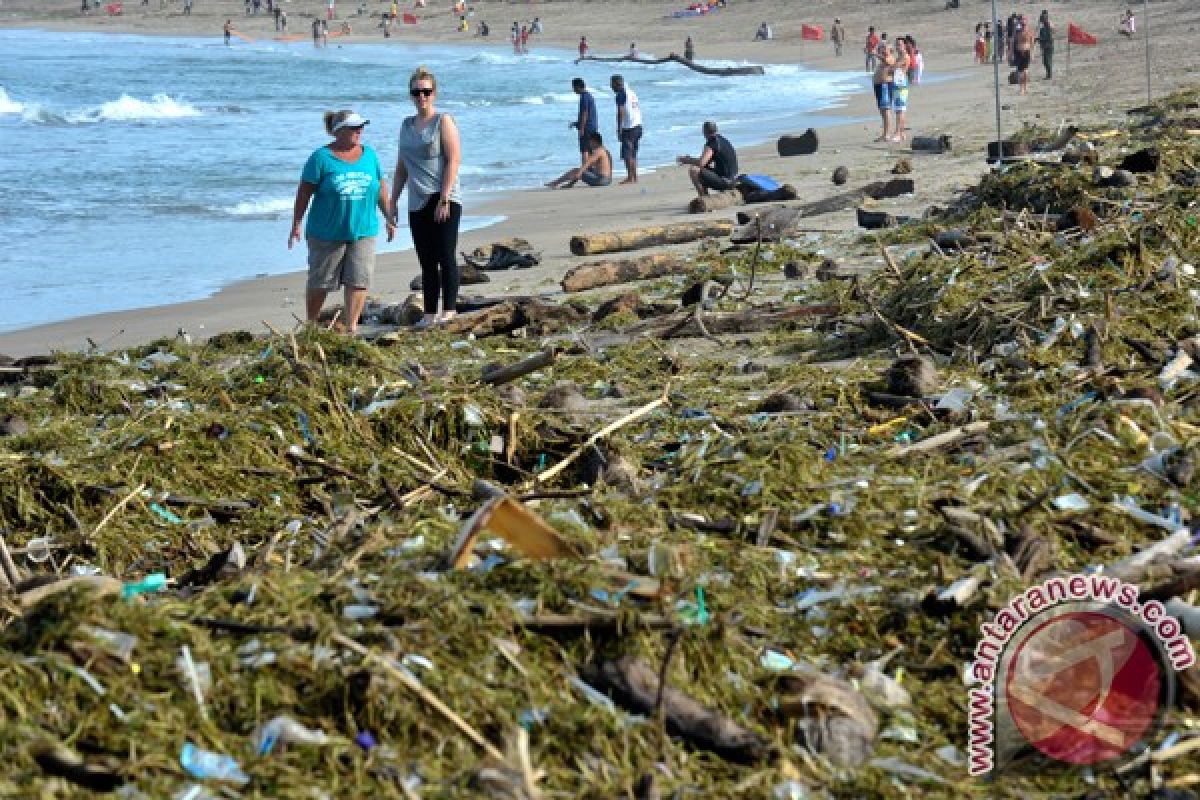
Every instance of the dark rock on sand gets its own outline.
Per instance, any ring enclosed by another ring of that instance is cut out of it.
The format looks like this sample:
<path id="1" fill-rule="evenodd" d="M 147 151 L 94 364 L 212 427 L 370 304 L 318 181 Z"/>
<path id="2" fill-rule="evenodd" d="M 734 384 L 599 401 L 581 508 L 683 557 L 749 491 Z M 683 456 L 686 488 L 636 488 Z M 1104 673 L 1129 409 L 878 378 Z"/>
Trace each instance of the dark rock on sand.
<path id="1" fill-rule="evenodd" d="M 849 171 L 847 167 L 843 166 L 839 166 L 832 172 L 832 182 L 837 185 L 843 185 L 847 183 L 849 176 Z"/>

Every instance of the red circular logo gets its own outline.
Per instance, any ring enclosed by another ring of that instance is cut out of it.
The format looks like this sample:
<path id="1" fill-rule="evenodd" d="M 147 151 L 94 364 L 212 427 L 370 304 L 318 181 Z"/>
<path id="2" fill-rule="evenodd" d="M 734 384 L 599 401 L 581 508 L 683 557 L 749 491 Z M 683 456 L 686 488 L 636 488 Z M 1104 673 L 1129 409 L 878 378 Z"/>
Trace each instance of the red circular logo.
<path id="1" fill-rule="evenodd" d="M 1163 682 L 1160 665 L 1151 649 L 1131 626 L 1108 614 L 1094 611 L 1064 611 L 1037 625 L 1011 654 L 1004 688 L 1011 718 L 1025 740 L 1052 759 L 1079 765 L 1093 764 L 1119 757 L 1137 745 L 1157 718 Z"/>

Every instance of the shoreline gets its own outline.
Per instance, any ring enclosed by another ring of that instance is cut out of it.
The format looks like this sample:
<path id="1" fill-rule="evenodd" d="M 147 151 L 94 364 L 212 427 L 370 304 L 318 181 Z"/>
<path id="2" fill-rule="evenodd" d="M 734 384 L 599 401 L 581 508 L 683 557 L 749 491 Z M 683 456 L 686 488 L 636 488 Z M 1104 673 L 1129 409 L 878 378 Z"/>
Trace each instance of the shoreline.
<path id="1" fill-rule="evenodd" d="M 763 172 L 796 186 L 804 203 L 887 177 L 899 158 L 911 160 L 918 191 L 914 197 L 885 201 L 879 207 L 910 215 L 941 201 L 985 171 L 984 144 L 995 137 L 991 68 L 973 65 L 964 41 L 969 13 L 932 11 L 912 0 L 861 10 L 841 0 L 819 3 L 806 17 L 842 16 L 849 35 L 844 57 L 836 58 L 828 42 L 800 43 L 798 30 L 782 33 L 772 42 L 750 43 L 740 38 L 740 27 L 752 32 L 758 17 L 772 13 L 781 20 L 789 8 L 784 0 L 773 0 L 721 12 L 722 19 L 665 19 L 661 13 L 676 4 L 662 0 L 613 0 L 611 18 L 597 19 L 587 3 L 563 2 L 536 7 L 548 27 L 538 43 L 570 48 L 574 41 L 570 28 L 587 30 L 594 52 L 617 50 L 632 22 L 638 24 L 642 52 L 669 52 L 686 32 L 701 37 L 698 59 L 799 65 L 809 69 L 853 72 L 861 68 L 857 33 L 870 20 L 903 18 L 922 46 L 929 73 L 951 79 L 913 89 L 910 122 L 912 135 L 951 133 L 956 152 L 938 157 L 912 153 L 905 144 L 875 144 L 879 121 L 864 73 L 863 91 L 847 94 L 841 106 L 808 115 L 820 132 L 821 147 L 813 156 L 778 158 L 771 143 L 738 149 L 741 172 Z M 543 256 L 542 264 L 529 270 L 489 273 L 491 283 L 464 287 L 464 294 L 556 293 L 561 273 L 582 261 L 570 255 L 567 243 L 571 235 L 716 216 L 728 217 L 750 205 L 706 215 L 687 215 L 685 205 L 694 193 L 681 169 L 665 166 L 648 175 L 635 187 L 612 186 L 593 196 L 590 189 L 506 191 L 469 209 L 471 216 L 505 216 L 504 222 L 460 234 L 460 251 L 516 235 L 528 239 Z M 92 341 L 110 347 L 127 347 L 176 334 L 181 327 L 198 339 L 230 329 L 263 330 L 263 322 L 291 327 L 293 311 L 302 313 L 302 271 L 236 281 L 207 297 L 170 305 L 97 314 L 0 333 L 0 353 L 16 356 L 83 349 Z M 1143 77 L 1127 70 L 1115 80 L 1102 69 L 1107 48 L 1076 48 L 1071 69 L 1053 82 L 1032 81 L 1030 96 L 1018 97 L 1012 87 L 1002 86 L 1006 136 L 1022 124 L 1056 125 L 1121 115 L 1113 109 L 1145 99 Z M 198 35 L 227 14 L 208 12 L 195 18 L 143 13 L 109 18 L 79 16 L 76 5 L 47 0 L 65 10 L 58 14 L 36 12 L 33 0 L 9 0 L 0 26 L 143 35 Z M 418 268 L 410 250 L 380 255 L 371 296 L 385 303 L 403 302 Z M 485 41 L 438 30 L 433 23 L 389 42 L 476 46 Z M 1099 31 L 1108 3 L 1086 0 L 1081 6 L 1054 12 L 1063 36 L 1068 15 Z M 1156 73 L 1156 95 L 1187 82 L 1186 67 L 1172 62 Z M 837 232 L 856 229 L 851 210 L 813 218 L 813 228 Z M 1183 0 L 1172 0 L 1157 13 L 1200 18 Z M 834 187 L 828 179 L 834 167 L 845 165 L 852 171 L 847 187 Z M 1186 32 L 1168 31 L 1155 53 L 1168 52 L 1172 35 L 1181 43 Z M 385 44 L 381 36 L 354 35 L 342 42 Z M 495 23 L 487 47 L 503 46 L 503 29 Z M 231 0 L 205 0 L 205 6 L 238 10 Z M 534 9 L 504 7 L 504 13 L 532 16 Z M 24 4 L 31 9 L 18 26 L 12 17 Z M 265 26 L 268 18 L 244 18 L 239 13 L 228 16 Z M 837 117 L 835 124 L 819 125 L 819 120 Z"/>

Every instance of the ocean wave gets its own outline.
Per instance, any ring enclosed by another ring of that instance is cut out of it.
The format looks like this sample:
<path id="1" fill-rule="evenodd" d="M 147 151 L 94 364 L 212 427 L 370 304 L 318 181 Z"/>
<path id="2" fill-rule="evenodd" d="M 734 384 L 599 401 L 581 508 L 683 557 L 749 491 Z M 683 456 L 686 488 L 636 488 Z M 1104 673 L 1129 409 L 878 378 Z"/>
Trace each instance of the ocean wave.
<path id="1" fill-rule="evenodd" d="M 230 206 L 218 207 L 211 209 L 223 214 L 244 217 L 256 216 L 261 217 L 273 217 L 293 209 L 294 198 L 263 198 L 265 199 L 243 201 Z"/>
<path id="2" fill-rule="evenodd" d="M 525 96 L 514 101 L 519 104 L 538 105 L 557 103 L 574 103 L 578 100 L 577 95 L 573 93 L 548 93 L 541 95 Z"/>
<path id="3" fill-rule="evenodd" d="M 0 86 L 0 114 L 19 113 L 23 112 L 25 108 L 24 105 L 11 99 L 4 88 Z"/>
<path id="4" fill-rule="evenodd" d="M 531 62 L 544 63 L 557 63 L 565 60 L 561 58 L 547 55 L 529 54 L 520 55 L 511 53 L 485 52 L 487 51 L 474 54 L 466 59 L 466 63 L 493 65 L 514 65 Z"/>
<path id="5" fill-rule="evenodd" d="M 145 101 L 123 93 L 117 100 L 106 102 L 98 106 L 67 113 L 64 118 L 70 123 L 89 123 L 107 121 L 132 121 L 185 118 L 202 116 L 203 112 L 188 103 L 178 101 L 164 93 L 154 94 L 150 101 Z"/>

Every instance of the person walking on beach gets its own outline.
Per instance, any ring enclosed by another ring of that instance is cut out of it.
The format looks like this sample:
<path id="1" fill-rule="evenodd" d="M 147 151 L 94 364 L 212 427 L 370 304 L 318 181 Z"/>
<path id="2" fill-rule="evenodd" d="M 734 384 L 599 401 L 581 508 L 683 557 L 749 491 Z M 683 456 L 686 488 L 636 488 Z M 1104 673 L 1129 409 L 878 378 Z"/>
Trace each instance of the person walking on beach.
<path id="1" fill-rule="evenodd" d="M 1021 95 L 1028 95 L 1029 69 L 1034 38 L 1033 32 L 1022 15 L 1022 23 L 1013 42 L 1013 53 L 1014 65 L 1017 71 Z"/>
<path id="2" fill-rule="evenodd" d="M 462 208 L 458 177 L 461 160 L 461 146 L 458 128 L 452 116 L 436 111 L 436 77 L 422 66 L 417 68 L 410 77 L 409 92 L 416 109 L 415 115 L 405 118 L 401 126 L 391 206 L 392 214 L 398 214 L 397 201 L 404 188 L 408 189 L 408 218 L 415 250 L 421 267 L 424 302 L 424 316 L 417 326 L 422 329 L 455 317 L 459 280 L 456 248 Z"/>
<path id="3" fill-rule="evenodd" d="M 304 236 L 308 246 L 308 274 L 306 286 L 306 320 L 317 321 L 328 292 L 344 287 L 344 306 L 340 329 L 352 334 L 356 331 L 373 273 L 379 225 L 376 208 L 385 216 L 387 241 L 394 239 L 395 230 L 386 180 L 375 151 L 362 143 L 362 132 L 368 121 L 352 110 L 326 111 L 324 118 L 326 131 L 334 137 L 333 141 L 313 152 L 304 166 L 294 202 L 293 223 L 288 240 L 289 250 L 301 237 L 301 224 L 307 214 Z"/>
<path id="4" fill-rule="evenodd" d="M 578 48 L 579 56 L 581 60 L 587 57 L 589 52 L 589 47 L 586 36 L 581 36 Z"/>
<path id="5" fill-rule="evenodd" d="M 280 23 L 282 8 L 278 5 L 276 5 L 273 10 L 273 14 L 275 26 L 275 31 L 280 33 L 281 27 Z"/>
<path id="6" fill-rule="evenodd" d="M 834 22 L 831 28 L 831 40 L 833 44 L 835 52 L 835 56 L 841 57 L 846 36 L 844 27 L 841 22 L 840 18 L 835 18 Z"/>
<path id="7" fill-rule="evenodd" d="M 1037 33 L 1037 42 L 1041 52 L 1042 61 L 1045 71 L 1045 80 L 1052 80 L 1054 49 L 1054 29 L 1049 16 L 1048 10 L 1043 10 L 1039 17 Z"/>
<path id="8" fill-rule="evenodd" d="M 621 158 L 627 170 L 627 177 L 621 184 L 637 184 L 637 159 L 639 146 L 642 135 L 642 114 L 638 97 L 632 88 L 628 87 L 621 75 L 612 75 L 610 82 L 610 87 L 614 93 L 617 113 L 616 121 L 619 140 L 621 144 Z"/>
<path id="9" fill-rule="evenodd" d="M 705 144 L 700 157 L 684 156 L 677 157 L 677 164 L 689 166 L 688 175 L 699 196 L 706 196 L 710 190 L 723 191 L 735 188 L 738 171 L 738 163 L 735 149 L 726 138 L 718 133 L 718 125 L 712 120 L 704 122 L 702 128 Z"/>
<path id="10" fill-rule="evenodd" d="M 600 187 L 612 185 L 612 161 L 610 153 L 603 145 L 602 135 L 597 131 L 592 131 L 586 139 L 587 150 L 580 167 L 566 171 L 559 177 L 544 184 L 549 188 L 572 188 L 576 182 L 582 181 L 588 187 Z"/>
<path id="11" fill-rule="evenodd" d="M 312 24 L 312 36 L 314 47 L 320 48 L 321 32 L 321 21 L 314 17 Z"/>
<path id="12" fill-rule="evenodd" d="M 281 10 L 280 15 L 280 32 L 286 34 L 288 22 L 286 11 Z M 192 0 L 186 0 L 189 2 Z"/>
<path id="13" fill-rule="evenodd" d="M 327 48 L 328 46 L 328 31 L 329 33 L 328 23 L 325 19 L 320 21 L 321 46 Z"/>
<path id="14" fill-rule="evenodd" d="M 227 19 L 223 27 L 224 43 L 227 47 L 231 45 L 231 35 L 233 30 L 231 20 Z"/>
<path id="15" fill-rule="evenodd" d="M 572 89 L 579 97 L 577 116 L 576 120 L 570 123 L 569 127 L 577 130 L 578 134 L 581 162 L 585 162 L 592 147 L 590 140 L 590 134 L 598 131 L 599 121 L 594 96 L 586 87 L 586 82 L 581 78 L 577 77 L 572 80 Z"/>
<path id="16" fill-rule="evenodd" d="M 1128 38 L 1132 38 L 1136 32 L 1136 22 L 1134 12 L 1130 9 L 1126 9 L 1120 22 L 1119 33 Z"/>
<path id="17" fill-rule="evenodd" d="M 865 56 L 865 65 L 866 71 L 871 73 L 875 72 L 877 65 L 877 51 L 880 40 L 878 35 L 876 34 L 874 26 L 869 26 L 864 48 Z"/>
<path id="18" fill-rule="evenodd" d="M 184 0 L 183 10 L 183 14 L 190 16 L 192 11 L 193 0 Z"/>
<path id="19" fill-rule="evenodd" d="M 974 49 L 975 63 L 980 64 L 986 63 L 986 47 L 983 32 L 983 23 L 977 23 L 975 30 Z"/>
<path id="20" fill-rule="evenodd" d="M 688 61 L 694 61 L 695 53 L 692 37 L 688 36 L 685 41 L 684 48 L 684 59 Z"/>

